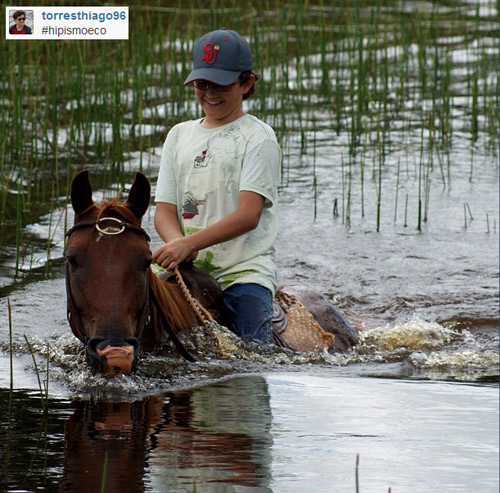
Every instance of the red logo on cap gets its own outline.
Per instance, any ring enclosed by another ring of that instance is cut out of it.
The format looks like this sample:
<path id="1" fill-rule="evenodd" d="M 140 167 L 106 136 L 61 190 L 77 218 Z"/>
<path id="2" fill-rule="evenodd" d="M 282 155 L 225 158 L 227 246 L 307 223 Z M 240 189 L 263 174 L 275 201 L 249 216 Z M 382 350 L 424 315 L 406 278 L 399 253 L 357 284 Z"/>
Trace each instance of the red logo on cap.
<path id="1" fill-rule="evenodd" d="M 216 46 L 213 42 L 209 42 L 204 45 L 203 49 L 204 53 L 201 58 L 201 60 L 206 62 L 208 64 L 214 64 L 216 60 L 218 52 L 220 48 L 217 44 Z"/>

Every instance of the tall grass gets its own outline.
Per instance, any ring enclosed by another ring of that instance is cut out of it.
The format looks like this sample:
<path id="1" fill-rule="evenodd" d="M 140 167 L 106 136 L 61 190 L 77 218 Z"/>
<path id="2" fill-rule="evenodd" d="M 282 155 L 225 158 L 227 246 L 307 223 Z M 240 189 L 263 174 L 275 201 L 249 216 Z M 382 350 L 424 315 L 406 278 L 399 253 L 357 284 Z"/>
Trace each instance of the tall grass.
<path id="1" fill-rule="evenodd" d="M 381 218 L 391 214 L 390 189 L 382 194 L 383 176 L 399 173 L 396 188 L 404 186 L 398 165 L 388 163 L 387 156 L 395 142 L 405 142 L 417 127 L 421 129 L 418 187 L 409 186 L 404 213 L 419 231 L 430 218 L 430 200 L 435 155 L 439 163 L 439 183 L 448 187 L 454 171 L 448 158 L 454 136 L 454 115 L 467 98 L 466 118 L 462 122 L 470 136 L 470 146 L 483 144 L 494 157 L 498 154 L 498 55 L 490 41 L 497 39 L 496 20 L 480 15 L 479 5 L 472 13 L 466 5 L 450 9 L 438 2 L 429 10 L 423 12 L 416 3 L 396 4 L 387 0 L 343 1 L 336 3 L 291 1 L 286 4 L 271 0 L 243 3 L 233 0 L 206 3 L 200 0 L 168 6 L 157 0 L 148 3 L 138 2 L 131 6 L 130 37 L 129 41 L 53 41 L 17 42 L 0 39 L 0 53 L 7 62 L 0 67 L 3 83 L 0 89 L 0 215 L 1 245 L 15 245 L 15 274 L 19 270 L 28 249 L 24 227 L 67 201 L 69 179 L 75 170 L 85 167 L 93 168 L 96 187 L 122 186 L 129 181 L 128 161 L 132 153 L 140 155 L 140 166 L 147 171 L 146 155 L 161 145 L 168 129 L 180 120 L 200 116 L 191 91 L 182 85 L 190 67 L 192 43 L 201 33 L 222 26 L 239 30 L 252 44 L 256 70 L 264 74 L 250 111 L 272 124 L 284 148 L 283 187 L 287 186 L 297 152 L 303 165 L 310 163 L 315 216 L 322 185 L 316 176 L 316 158 L 326 144 L 310 137 L 327 132 L 332 139 L 347 137 L 349 154 L 332 160 L 332 170 L 343 171 L 343 222 L 350 228 L 355 204 L 362 217 L 371 216 L 378 231 L 384 226 Z M 370 182 L 365 171 L 367 161 L 377 165 Z M 372 190 L 377 198 L 374 208 L 368 208 L 366 198 Z M 465 51 L 466 61 L 453 59 L 453 49 Z M 355 189 L 361 203 L 353 204 Z M 470 179 L 475 175 L 471 160 Z"/>

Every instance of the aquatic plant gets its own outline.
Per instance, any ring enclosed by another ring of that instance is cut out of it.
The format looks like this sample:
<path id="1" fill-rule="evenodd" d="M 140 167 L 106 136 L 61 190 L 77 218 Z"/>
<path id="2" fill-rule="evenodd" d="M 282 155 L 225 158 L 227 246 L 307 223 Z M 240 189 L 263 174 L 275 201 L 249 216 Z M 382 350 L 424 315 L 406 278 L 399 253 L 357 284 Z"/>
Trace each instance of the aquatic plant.
<path id="1" fill-rule="evenodd" d="M 307 167 L 314 219 L 318 216 L 324 186 L 318 174 L 320 156 L 333 154 L 328 173 L 341 177 L 342 223 L 352 229 L 356 218 L 368 219 L 377 231 L 387 228 L 387 212 L 396 224 L 399 198 L 405 197 L 404 225 L 422 231 L 432 212 L 431 193 L 436 183 L 449 188 L 454 171 L 449 157 L 457 130 L 470 135 L 470 181 L 476 174 L 474 158 L 480 145 L 494 158 L 498 153 L 498 60 L 495 3 L 485 1 L 471 10 L 466 4 L 450 7 L 437 1 L 425 11 L 415 5 L 376 0 L 332 4 L 293 1 L 285 5 L 275 1 L 245 3 L 229 0 L 213 3 L 209 8 L 201 1 L 167 7 L 158 1 L 132 5 L 129 41 L 40 41 L 29 43 L 0 40 L 2 58 L 10 61 L 2 66 L 0 133 L 0 246 L 16 245 L 12 255 L 14 276 L 25 272 L 34 255 L 25 228 L 56 208 L 66 206 L 70 176 L 83 166 L 93 168 L 99 189 L 117 189 L 129 182 L 132 161 L 151 174 L 151 155 L 157 153 L 169 128 L 180 120 L 201 116 L 191 91 L 182 85 L 190 64 L 193 41 L 201 32 L 226 25 L 238 30 L 251 41 L 257 70 L 264 75 L 255 98 L 249 101 L 249 110 L 274 126 L 283 149 L 282 190 L 290 185 L 296 167 Z M 401 145 L 416 161 L 418 186 L 400 167 Z M 41 275 L 49 275 L 52 243 L 50 234 L 45 246 L 47 261 Z M 371 179 L 366 164 L 373 163 Z"/>
<path id="2" fill-rule="evenodd" d="M 14 387 L 13 359 L 13 338 L 12 315 L 12 311 L 11 307 L 10 298 L 7 299 L 8 311 L 8 315 L 9 337 L 9 350 L 10 384 L 10 391 L 12 391 Z"/>
<path id="3" fill-rule="evenodd" d="M 41 406 L 44 414 L 48 414 L 48 406 L 49 384 L 49 358 L 50 350 L 49 345 L 47 342 L 46 365 L 46 378 L 42 385 L 41 373 L 37 363 L 34 350 L 26 335 L 23 336 L 28 347 L 29 352 L 31 355 L 34 366 L 39 388 L 41 402 Z"/>
<path id="4" fill-rule="evenodd" d="M 12 417 L 13 403 L 14 378 L 13 369 L 13 338 L 12 317 L 12 313 L 10 299 L 7 299 L 8 309 L 9 339 L 10 372 L 10 378 L 9 401 L 8 408 L 7 431 L 7 435 L 5 439 L 5 448 L 3 472 L 6 477 L 7 475 L 10 462 L 11 442 Z"/>
<path id="5" fill-rule="evenodd" d="M 34 348 L 25 335 L 24 338 L 34 365 L 39 387 L 41 415 L 42 417 L 39 428 L 35 447 L 31 452 L 31 458 L 29 466 L 23 473 L 25 479 L 29 477 L 34 467 L 34 462 L 41 457 L 44 465 L 43 470 L 44 478 L 47 473 L 48 434 L 49 384 L 49 358 L 50 348 L 47 342 L 45 379 L 42 385 L 41 374 L 36 359 Z M 7 431 L 5 442 L 3 462 L 3 474 L 5 478 L 9 478 L 9 470 L 11 463 L 11 434 L 16 421 L 13 408 L 14 396 L 14 371 L 13 367 L 14 347 L 13 336 L 12 309 L 9 297 L 7 300 L 9 333 L 9 345 L 8 343 L 10 362 L 10 388 L 9 393 L 8 416 L 6 427 Z"/>
<path id="6" fill-rule="evenodd" d="M 106 487 L 108 475 L 108 453 L 107 449 L 104 453 L 104 460 L 101 478 L 101 493 L 105 493 L 107 491 Z"/>

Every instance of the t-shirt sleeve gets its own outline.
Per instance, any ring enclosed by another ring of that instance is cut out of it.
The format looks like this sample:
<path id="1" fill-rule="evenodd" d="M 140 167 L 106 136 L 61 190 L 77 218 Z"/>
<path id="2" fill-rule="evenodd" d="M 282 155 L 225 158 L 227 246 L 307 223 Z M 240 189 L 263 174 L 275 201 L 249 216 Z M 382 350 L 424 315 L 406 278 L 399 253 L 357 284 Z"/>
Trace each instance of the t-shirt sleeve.
<path id="1" fill-rule="evenodd" d="M 250 191 L 262 195 L 265 199 L 264 207 L 270 207 L 276 203 L 277 197 L 277 193 L 280 177 L 281 152 L 278 143 L 272 139 L 267 139 L 249 151 L 243 162 L 239 191 Z"/>
<path id="2" fill-rule="evenodd" d="M 155 197 L 155 202 L 165 202 L 177 205 L 177 182 L 176 171 L 174 165 L 174 155 L 173 157 L 175 134 L 175 129 L 172 129 L 168 134 L 163 147 L 161 156 L 160 167 L 157 182 Z"/>

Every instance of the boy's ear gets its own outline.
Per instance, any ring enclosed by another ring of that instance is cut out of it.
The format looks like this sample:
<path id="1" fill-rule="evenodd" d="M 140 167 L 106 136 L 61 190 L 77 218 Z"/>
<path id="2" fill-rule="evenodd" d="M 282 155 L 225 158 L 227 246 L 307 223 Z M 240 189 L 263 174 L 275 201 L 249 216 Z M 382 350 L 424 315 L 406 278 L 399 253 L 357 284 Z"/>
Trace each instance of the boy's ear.
<path id="1" fill-rule="evenodd" d="M 256 80 L 255 74 L 251 73 L 253 74 L 250 74 L 250 77 L 245 84 L 246 86 L 247 84 L 248 88 L 252 87 L 255 84 Z"/>

